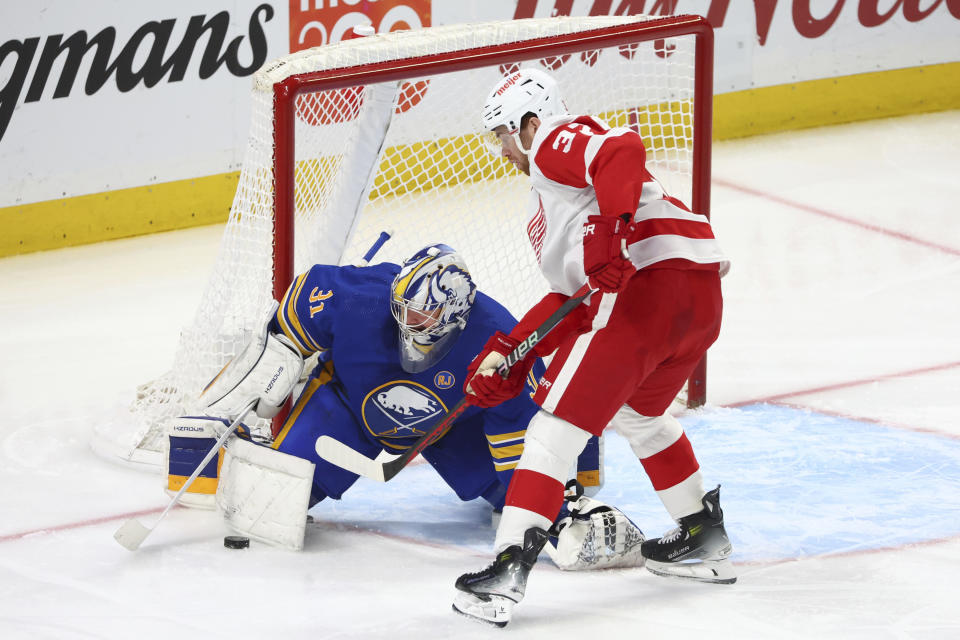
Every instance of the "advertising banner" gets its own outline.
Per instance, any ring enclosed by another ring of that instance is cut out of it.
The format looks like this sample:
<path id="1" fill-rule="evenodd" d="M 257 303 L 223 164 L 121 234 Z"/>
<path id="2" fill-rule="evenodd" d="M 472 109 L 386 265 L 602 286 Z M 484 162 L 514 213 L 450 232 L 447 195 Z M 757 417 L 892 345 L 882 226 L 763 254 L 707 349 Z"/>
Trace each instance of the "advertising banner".
<path id="1" fill-rule="evenodd" d="M 235 175 L 241 164 L 248 128 L 250 76 L 267 61 L 294 51 L 340 41 L 357 24 L 368 24 L 378 33 L 448 24 L 567 15 L 700 14 L 716 28 L 715 93 L 724 97 L 778 87 L 881 72 L 950 66 L 954 81 L 960 53 L 960 0 L 564 0 L 200 0 L 189 2 L 146 3 L 118 0 L 3 2 L 0 18 L 0 221 L 6 228 L 43 227 L 55 210 L 45 203 L 71 201 L 71 233 L 57 231 L 62 219 L 51 219 L 45 241 L 25 235 L 0 247 L 1 255 L 206 222 L 224 218 L 228 205 L 207 179 Z M 955 81 L 941 89 L 925 85 L 916 108 L 949 108 L 957 93 Z M 76 200 L 96 194 L 124 194 L 127 199 Z M 168 210 L 198 209 L 163 222 Z M 146 190 L 166 188 L 164 197 L 145 198 Z M 227 193 L 230 185 L 221 178 L 215 187 Z M 888 115 L 879 104 L 874 115 Z"/>

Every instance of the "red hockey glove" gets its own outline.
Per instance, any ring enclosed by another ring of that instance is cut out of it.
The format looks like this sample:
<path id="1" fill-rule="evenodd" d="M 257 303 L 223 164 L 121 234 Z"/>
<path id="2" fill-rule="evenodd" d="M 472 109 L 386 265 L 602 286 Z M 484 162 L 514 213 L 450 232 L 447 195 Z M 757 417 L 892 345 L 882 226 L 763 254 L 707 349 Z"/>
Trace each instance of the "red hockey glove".
<path id="1" fill-rule="evenodd" d="M 616 292 L 622 289 L 636 270 L 632 263 L 622 255 L 622 242 L 633 229 L 634 224 L 625 222 L 621 217 L 593 215 L 588 217 L 584 227 L 583 247 L 584 255 L 584 269 L 591 286 L 605 292 Z"/>
<path id="2" fill-rule="evenodd" d="M 506 378 L 501 377 L 497 370 L 499 365 L 512 350 L 516 348 L 519 342 L 498 331 L 486 343 L 483 350 L 475 357 L 468 368 L 464 389 L 468 403 L 485 408 L 496 406 L 519 395 L 523 388 L 528 373 L 536 358 L 530 353 L 511 368 Z"/>

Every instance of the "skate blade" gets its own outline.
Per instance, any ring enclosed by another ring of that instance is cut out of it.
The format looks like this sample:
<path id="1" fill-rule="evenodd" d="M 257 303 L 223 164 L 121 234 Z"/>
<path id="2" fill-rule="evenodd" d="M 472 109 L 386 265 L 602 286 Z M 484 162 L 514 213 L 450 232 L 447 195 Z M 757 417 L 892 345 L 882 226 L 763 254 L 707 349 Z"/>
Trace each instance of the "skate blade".
<path id="1" fill-rule="evenodd" d="M 734 584 L 737 580 L 737 576 L 729 560 L 711 560 L 692 563 L 665 563 L 647 559 L 645 566 L 653 574 L 664 577 L 672 577 L 716 584 Z"/>
<path id="2" fill-rule="evenodd" d="M 490 595 L 486 601 L 475 595 L 466 592 L 458 591 L 451 608 L 456 612 L 473 619 L 489 623 L 502 628 L 507 625 L 512 616 L 512 610 L 516 603 L 511 599 L 500 596 Z"/>

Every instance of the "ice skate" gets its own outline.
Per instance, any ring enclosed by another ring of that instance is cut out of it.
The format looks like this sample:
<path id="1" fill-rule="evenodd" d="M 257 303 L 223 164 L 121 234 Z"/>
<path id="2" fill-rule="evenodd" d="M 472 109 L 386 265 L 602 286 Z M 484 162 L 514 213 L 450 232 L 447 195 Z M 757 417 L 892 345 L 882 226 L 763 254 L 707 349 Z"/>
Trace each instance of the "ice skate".
<path id="1" fill-rule="evenodd" d="M 659 538 L 647 540 L 642 544 L 641 553 L 646 559 L 646 566 L 649 571 L 660 576 L 677 577 L 712 583 L 731 584 L 736 582 L 737 577 L 728 558 L 732 551 L 732 546 L 724 528 L 722 511 L 719 505 L 719 487 L 705 494 L 702 500 L 704 507 L 702 511 L 680 518 L 678 527 Z"/>
<path id="2" fill-rule="evenodd" d="M 523 599 L 528 575 L 547 539 L 547 532 L 539 528 L 530 528 L 525 533 L 523 546 L 513 545 L 501 552 L 490 566 L 480 572 L 464 574 L 457 579 L 455 586 L 458 591 L 452 606 L 459 613 L 503 627 L 510 621 L 513 607 Z"/>

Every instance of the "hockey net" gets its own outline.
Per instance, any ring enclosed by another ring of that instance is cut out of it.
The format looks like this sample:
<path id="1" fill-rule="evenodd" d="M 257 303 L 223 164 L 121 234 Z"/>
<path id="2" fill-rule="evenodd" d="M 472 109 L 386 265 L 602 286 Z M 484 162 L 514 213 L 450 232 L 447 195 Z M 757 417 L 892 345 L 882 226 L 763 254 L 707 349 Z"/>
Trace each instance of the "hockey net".
<path id="1" fill-rule="evenodd" d="M 612 125 L 634 127 L 647 145 L 649 165 L 668 192 L 708 214 L 713 32 L 701 17 L 606 16 L 602 17 L 537 19 L 446 26 L 371 36 L 298 52 L 269 63 L 255 75 L 252 91 L 252 121 L 240 180 L 217 259 L 192 324 L 184 328 L 170 372 L 141 387 L 128 412 L 98 432 L 101 448 L 132 463 L 159 464 L 164 444 L 160 425 L 167 417 L 195 413 L 198 392 L 247 341 L 274 298 L 279 298 L 294 275 L 317 263 L 346 264 L 360 258 L 384 229 L 394 233 L 374 260 L 399 262 L 429 242 L 444 242 L 461 252 L 479 287 L 519 316 L 547 291 L 523 228 L 529 188 L 527 178 L 485 146 L 479 115 L 488 91 L 503 74 L 522 65 L 536 65 L 554 75 L 570 112 L 597 115 Z M 703 367 L 687 399 L 692 406 L 703 402 Z M 269 434 L 269 423 L 256 426 Z"/>

